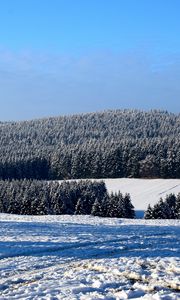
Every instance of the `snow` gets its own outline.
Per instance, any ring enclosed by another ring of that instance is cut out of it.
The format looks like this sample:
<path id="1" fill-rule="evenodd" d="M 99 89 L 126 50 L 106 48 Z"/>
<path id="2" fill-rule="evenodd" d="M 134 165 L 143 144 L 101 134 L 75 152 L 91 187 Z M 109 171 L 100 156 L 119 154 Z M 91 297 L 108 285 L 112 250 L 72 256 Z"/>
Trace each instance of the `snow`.
<path id="1" fill-rule="evenodd" d="M 123 178 L 121 179 L 105 179 L 106 186 L 109 192 L 114 191 L 112 192 L 116 192 L 120 190 L 123 194 L 126 193 L 130 193 L 132 201 L 133 204 L 136 210 L 146 210 L 148 205 L 149 204 L 153 205 L 157 203 L 161 197 L 164 199 L 166 195 L 172 193 L 176 194 L 180 193 L 180 179 L 135 179 Z"/>
<path id="2" fill-rule="evenodd" d="M 146 179 L 124 178 L 116 178 L 114 179 L 101 179 L 105 182 L 108 192 L 116 192 L 120 191 L 124 194 L 126 193 L 130 193 L 131 197 L 135 210 L 142 211 L 146 210 L 149 204 L 153 205 L 157 203 L 161 197 L 164 199 L 166 195 L 172 193 L 176 194 L 180 193 L 180 179 Z M 100 179 L 90 179 L 99 181 Z"/>
<path id="3" fill-rule="evenodd" d="M 78 299 L 82 300 L 95 299 L 146 299 L 151 300 L 166 299 L 178 299 L 180 288 L 179 282 L 180 276 L 180 242 L 180 220 L 136 220 L 101 218 L 89 216 L 23 216 L 0 214 L 0 300 L 23 299 L 49 299 L 53 300 L 58 299 L 73 300 Z"/>

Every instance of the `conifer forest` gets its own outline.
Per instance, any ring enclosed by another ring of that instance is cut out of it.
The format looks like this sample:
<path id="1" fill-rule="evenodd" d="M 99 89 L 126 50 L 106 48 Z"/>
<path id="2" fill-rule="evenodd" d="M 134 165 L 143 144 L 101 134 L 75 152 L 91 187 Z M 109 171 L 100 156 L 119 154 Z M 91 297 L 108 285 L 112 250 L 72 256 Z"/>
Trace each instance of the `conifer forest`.
<path id="1" fill-rule="evenodd" d="M 20 122 L 8 122 L 0 123 L 0 179 L 27 179 L 54 180 L 78 178 L 117 178 L 124 177 L 147 178 L 180 178 L 180 115 L 175 114 L 162 111 L 153 111 L 147 112 L 135 110 L 116 110 L 114 111 L 107 111 L 100 113 L 92 113 Z"/>
<path id="2" fill-rule="evenodd" d="M 116 110 L 97 113 L 92 113 L 57 117 L 20 122 L 0 122 L 0 211 L 9 213 L 24 214 L 89 214 L 106 217 L 114 217 L 135 218 L 134 208 L 129 194 L 123 196 L 121 192 L 108 194 L 104 182 L 92 182 L 88 179 L 119 178 L 180 178 L 180 115 L 167 112 L 154 110 L 147 112 L 136 110 Z M 149 206 L 145 214 L 145 218 L 179 218 L 179 204 L 167 205 L 168 201 L 161 201 L 153 208 Z M 58 180 L 79 179 L 87 179 L 86 181 L 58 183 Z M 176 213 L 170 211 L 176 208 Z M 168 212 L 165 216 L 164 211 Z"/>

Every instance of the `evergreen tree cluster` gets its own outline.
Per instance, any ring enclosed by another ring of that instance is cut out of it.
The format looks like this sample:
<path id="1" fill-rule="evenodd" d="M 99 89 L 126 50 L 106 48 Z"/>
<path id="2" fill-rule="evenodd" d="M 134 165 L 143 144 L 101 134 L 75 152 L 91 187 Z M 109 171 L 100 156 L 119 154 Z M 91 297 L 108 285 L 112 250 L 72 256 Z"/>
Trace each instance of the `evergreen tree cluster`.
<path id="1" fill-rule="evenodd" d="M 78 214 L 91 215 L 106 217 L 111 217 L 134 218 L 134 209 L 129 194 L 127 194 L 123 197 L 121 193 L 108 195 L 104 181 L 97 182 L 97 181 L 65 181 L 61 183 L 54 181 L 46 182 L 48 181 L 30 180 L 24 180 L 0 181 L 0 213 L 7 213 L 29 215 L 63 214 Z"/>
<path id="2" fill-rule="evenodd" d="M 136 110 L 117 110 L 98 113 L 93 113 L 21 122 L 0 122 L 0 179 L 4 180 L 9 179 L 20 179 L 55 180 L 75 178 L 116 178 L 120 177 L 153 178 L 180 178 L 180 113 L 178 115 L 166 112 L 156 111 L 145 112 Z"/>
<path id="3" fill-rule="evenodd" d="M 159 202 L 152 207 L 149 205 L 145 213 L 144 218 L 147 219 L 180 219 L 180 193 L 176 196 L 173 194 L 167 195 L 164 201 L 163 201 L 162 197 L 159 201 Z"/>
<path id="4" fill-rule="evenodd" d="M 133 219 L 135 216 L 134 206 L 132 205 L 130 196 L 128 193 L 123 196 L 121 192 L 117 192 L 119 193 L 112 193 L 105 198 L 101 199 L 103 200 L 96 199 L 93 205 L 92 209 L 91 214 L 95 216 L 109 217 L 116 218 L 129 218 Z"/>

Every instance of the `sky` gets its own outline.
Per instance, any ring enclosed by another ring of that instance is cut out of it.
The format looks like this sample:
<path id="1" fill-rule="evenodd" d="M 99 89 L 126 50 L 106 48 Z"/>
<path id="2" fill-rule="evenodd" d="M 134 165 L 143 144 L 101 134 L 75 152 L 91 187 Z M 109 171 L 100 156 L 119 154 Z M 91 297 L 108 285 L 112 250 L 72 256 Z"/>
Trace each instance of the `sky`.
<path id="1" fill-rule="evenodd" d="M 100 111 L 108 109 L 122 109 L 127 108 L 144 110 L 155 109 L 167 110 L 176 113 L 180 113 L 180 25 L 180 0 L 174 0 L 25 0 L 0 0 L 0 121 L 21 120 L 94 111 Z"/>

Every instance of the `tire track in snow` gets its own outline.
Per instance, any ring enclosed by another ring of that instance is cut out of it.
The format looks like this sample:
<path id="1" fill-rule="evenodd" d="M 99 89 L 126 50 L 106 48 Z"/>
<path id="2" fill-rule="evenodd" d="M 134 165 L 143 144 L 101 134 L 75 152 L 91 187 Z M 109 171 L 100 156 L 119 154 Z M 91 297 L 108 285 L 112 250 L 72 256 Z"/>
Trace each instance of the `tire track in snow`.
<path id="1" fill-rule="evenodd" d="M 21 251 L 20 253 L 4 255 L 0 257 L 0 261 L 4 259 L 19 257 L 24 256 L 32 256 L 41 254 L 42 256 L 43 254 L 45 255 L 57 252 L 64 251 L 72 249 L 76 250 L 77 249 L 82 249 L 86 247 L 93 246 L 99 246 L 105 245 L 111 243 L 115 243 L 127 241 L 127 238 L 123 238 L 119 239 L 112 239 L 104 241 L 87 242 L 81 243 L 74 243 L 70 245 L 65 246 L 49 247 L 47 248 L 49 249 L 42 249 L 26 251 Z"/>
<path id="2" fill-rule="evenodd" d="M 32 275 L 35 276 L 35 275 L 45 271 L 45 275 L 48 272 L 52 269 L 56 267 L 62 268 L 69 265 L 71 263 L 76 261 L 78 263 L 82 261 L 82 258 L 77 259 L 72 256 L 72 259 L 66 263 L 60 263 L 58 264 L 56 263 L 50 266 L 46 267 L 41 267 L 32 271 L 24 271 L 18 272 L 18 279 L 16 284 L 14 281 L 17 274 L 16 272 L 11 276 L 3 280 L 1 278 L 0 283 L 0 290 L 3 291 L 7 289 L 12 286 L 15 288 L 15 286 L 20 286 L 22 285 L 31 283 L 36 282 L 42 279 L 42 278 L 30 280 L 26 280 L 24 281 L 23 277 Z M 128 240 L 126 238 L 122 239 L 111 239 L 104 241 L 98 242 L 100 241 L 94 242 L 78 243 L 69 246 L 52 248 L 44 250 L 40 250 L 25 254 L 25 252 L 20 254 L 5 256 L 0 259 L 2 261 L 5 259 L 20 257 L 27 257 L 41 254 L 42 256 L 48 254 L 50 255 L 52 253 L 65 251 L 73 249 L 74 250 L 80 249 L 81 250 L 87 251 L 86 247 L 91 247 L 93 250 L 93 246 L 99 246 L 106 245 L 110 243 L 117 243 Z M 100 249 L 100 253 L 92 254 L 91 252 L 90 255 L 85 259 L 99 258 L 105 256 L 111 257 L 113 256 L 118 252 L 125 250 L 127 250 L 126 247 L 119 247 L 116 250 L 112 248 L 108 250 L 108 249 L 104 250 Z M 61 257 L 58 258 L 61 259 Z"/>
<path id="3" fill-rule="evenodd" d="M 164 194 L 176 188 L 176 187 L 180 187 L 180 184 L 179 184 L 177 185 L 176 185 L 158 194 L 159 196 Z"/>
<path id="4" fill-rule="evenodd" d="M 53 265 L 46 267 L 41 267 L 37 269 L 31 270 L 32 271 L 27 270 L 16 273 L 7 278 L 3 280 L 0 280 L 0 296 L 5 290 L 9 289 L 14 290 L 25 285 L 31 284 L 32 283 L 36 283 L 44 279 L 47 274 L 47 273 L 52 272 L 54 273 L 58 268 L 58 270 L 62 269 L 62 273 L 64 273 L 64 268 L 68 270 L 73 267 L 73 268 L 78 269 L 83 264 L 84 260 L 72 258 L 70 261 L 63 263 L 54 263 Z M 109 257 L 113 257 L 115 253 L 112 249 L 110 250 L 103 251 L 103 256 L 105 255 Z M 92 257 L 86 260 L 98 259 L 102 256 L 102 252 L 99 256 L 97 253 L 93 255 L 90 256 Z M 33 277 L 37 276 L 37 278 L 27 279 L 25 278 L 28 277 L 33 276 Z M 110 240 L 113 241 L 115 240 Z"/>
<path id="5" fill-rule="evenodd" d="M 115 257 L 117 254 L 122 256 L 124 252 L 128 252 L 141 251 L 146 250 L 151 244 L 147 243 L 143 244 L 139 241 L 138 243 L 133 241 L 139 236 L 135 235 L 129 239 L 132 243 L 128 244 L 130 245 L 124 244 L 123 245 L 120 243 L 127 241 L 127 238 L 118 238 L 111 239 L 104 241 L 88 242 L 82 243 L 78 243 L 64 247 L 58 247 L 34 252 L 34 254 L 49 254 L 62 251 L 61 252 L 73 249 L 75 250 L 80 249 L 80 251 L 86 251 L 86 261 L 94 259 L 100 259 L 104 257 Z M 73 253 L 71 258 L 68 262 L 64 263 L 63 262 L 59 263 L 55 262 L 50 266 L 40 266 L 38 269 L 21 271 L 16 271 L 10 276 L 4 279 L 0 279 L 0 289 L 2 292 L 9 289 L 13 289 L 36 282 L 43 280 L 47 273 L 51 272 L 56 269 L 70 268 L 72 266 L 82 265 L 82 258 L 77 259 L 73 257 Z M 142 279 L 136 275 L 131 277 L 124 273 L 120 275 L 130 280 L 142 281 Z M 97 253 L 93 253 L 93 247 L 106 245 L 111 244 L 111 249 L 105 249 L 99 248 Z M 1 260 L 10 258 L 21 257 L 26 256 L 24 257 L 32 256 L 32 252 L 26 255 L 23 253 L 16 255 L 3 258 Z M 59 259 L 63 259 L 63 254 L 62 257 L 60 255 Z M 90 253 L 88 253 L 89 249 L 86 248 L 90 248 Z M 140 240 L 143 237 L 139 237 Z M 34 278 L 28 278 L 30 277 L 36 277 Z M 157 234 L 158 238 L 160 236 Z M 46 257 L 43 259 L 46 260 Z"/>

